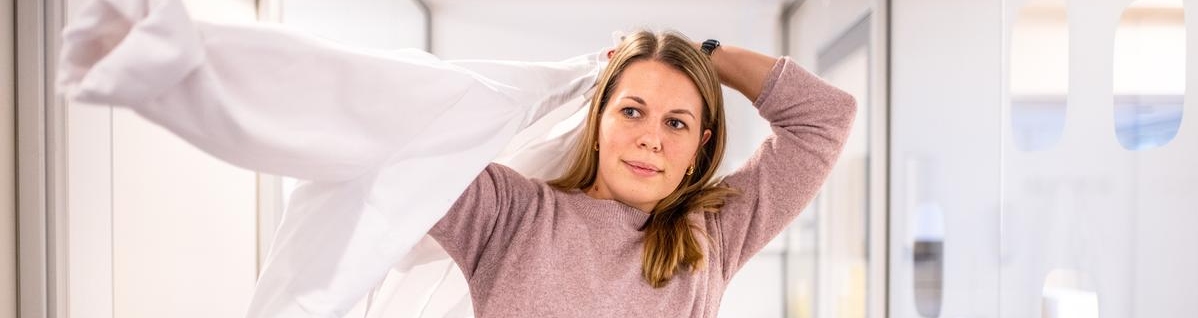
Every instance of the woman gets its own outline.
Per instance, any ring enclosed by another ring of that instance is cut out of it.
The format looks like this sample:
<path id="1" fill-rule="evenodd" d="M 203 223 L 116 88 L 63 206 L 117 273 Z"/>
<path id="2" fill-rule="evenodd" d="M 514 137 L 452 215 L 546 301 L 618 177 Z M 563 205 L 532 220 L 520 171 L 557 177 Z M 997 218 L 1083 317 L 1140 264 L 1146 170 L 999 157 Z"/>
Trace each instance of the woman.
<path id="1" fill-rule="evenodd" d="M 776 58 L 730 46 L 717 46 L 708 56 L 680 34 L 640 32 L 628 36 L 611 54 L 611 62 L 599 78 L 584 131 L 574 151 L 573 163 L 563 176 L 547 182 L 527 179 L 507 167 L 492 163 L 461 196 L 443 219 L 430 232 L 458 263 L 469 283 L 478 317 L 556 317 L 571 316 L 654 317 L 715 317 L 726 284 L 743 264 L 790 223 L 819 190 L 843 146 L 856 109 L 852 97 L 796 66 L 789 58 Z M 771 124 L 774 132 L 747 163 L 721 181 L 714 178 L 725 148 L 725 122 L 720 82 L 742 92 Z"/>
<path id="2" fill-rule="evenodd" d="M 398 264 L 412 259 L 412 246 L 429 231 L 459 262 L 470 283 L 479 316 L 713 316 L 725 283 L 745 261 L 788 224 L 816 192 L 842 146 L 854 112 L 852 99 L 789 62 L 731 47 L 716 48 L 707 58 L 679 35 L 640 33 L 629 36 L 611 56 L 611 66 L 596 74 L 603 61 L 589 56 L 559 62 L 445 61 L 418 50 L 379 52 L 350 49 L 268 25 L 228 25 L 193 21 L 178 0 L 102 0 L 85 3 L 64 30 L 59 68 L 59 90 L 74 103 L 125 106 L 215 157 L 244 168 L 307 180 L 293 193 L 257 279 L 248 317 L 342 316 Z M 583 92 L 599 76 L 590 116 L 568 173 L 547 183 L 530 180 L 491 162 L 518 134 Z M 721 182 L 712 179 L 723 153 L 725 132 L 719 80 L 743 93 L 775 127 L 775 134 L 761 146 L 756 157 Z"/>

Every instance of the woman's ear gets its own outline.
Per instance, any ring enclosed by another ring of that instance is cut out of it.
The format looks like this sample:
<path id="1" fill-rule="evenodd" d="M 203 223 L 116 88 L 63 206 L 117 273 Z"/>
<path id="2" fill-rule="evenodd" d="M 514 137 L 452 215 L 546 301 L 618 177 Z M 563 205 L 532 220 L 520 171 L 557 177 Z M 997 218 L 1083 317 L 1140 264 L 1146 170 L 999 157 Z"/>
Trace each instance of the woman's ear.
<path id="1" fill-rule="evenodd" d="M 711 135 L 711 130 L 709 129 L 705 129 L 702 135 L 701 140 L 700 146 L 704 146 L 709 140 Z"/>

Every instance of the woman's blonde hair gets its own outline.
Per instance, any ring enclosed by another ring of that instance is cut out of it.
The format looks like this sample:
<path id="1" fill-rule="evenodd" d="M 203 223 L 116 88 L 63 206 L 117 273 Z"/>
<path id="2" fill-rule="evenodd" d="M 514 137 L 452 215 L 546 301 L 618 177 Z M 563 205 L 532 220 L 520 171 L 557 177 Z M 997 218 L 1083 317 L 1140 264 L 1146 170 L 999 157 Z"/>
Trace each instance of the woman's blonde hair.
<path id="1" fill-rule="evenodd" d="M 627 66 L 637 61 L 652 60 L 671 66 L 685 74 L 695 83 L 704 103 L 700 131 L 709 129 L 712 133 L 710 139 L 698 149 L 693 174 L 685 176 L 675 190 L 660 201 L 652 210 L 650 218 L 641 228 L 644 232 L 643 277 L 654 288 L 664 287 L 679 268 L 688 267 L 692 272 L 701 268 L 704 261 L 704 252 L 692 229 L 696 229 L 706 237 L 701 228 L 690 223 L 686 217 L 691 213 L 716 213 L 723 205 L 726 197 L 736 192 L 732 188 L 718 186 L 714 176 L 723 156 L 726 142 L 725 119 L 721 87 L 717 74 L 708 57 L 694 47 L 690 40 L 676 32 L 655 33 L 642 30 L 626 36 L 612 56 L 608 66 L 599 77 L 583 135 L 575 146 L 572 163 L 563 175 L 547 184 L 562 190 L 585 189 L 594 185 L 598 167 L 598 153 L 591 148 L 598 140 L 601 116 L 616 85 Z"/>

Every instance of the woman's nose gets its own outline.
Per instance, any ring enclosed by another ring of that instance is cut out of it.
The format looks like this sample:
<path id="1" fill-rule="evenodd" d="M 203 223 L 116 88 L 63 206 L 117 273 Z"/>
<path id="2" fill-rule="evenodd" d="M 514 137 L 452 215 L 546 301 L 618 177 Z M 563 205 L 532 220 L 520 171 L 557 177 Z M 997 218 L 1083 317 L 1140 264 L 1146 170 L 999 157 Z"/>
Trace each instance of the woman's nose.
<path id="1" fill-rule="evenodd" d="M 661 151 L 661 141 L 660 137 L 658 133 L 654 131 L 646 131 L 638 138 L 637 142 L 639 147 L 645 149 L 651 150 L 653 152 L 657 152 Z"/>

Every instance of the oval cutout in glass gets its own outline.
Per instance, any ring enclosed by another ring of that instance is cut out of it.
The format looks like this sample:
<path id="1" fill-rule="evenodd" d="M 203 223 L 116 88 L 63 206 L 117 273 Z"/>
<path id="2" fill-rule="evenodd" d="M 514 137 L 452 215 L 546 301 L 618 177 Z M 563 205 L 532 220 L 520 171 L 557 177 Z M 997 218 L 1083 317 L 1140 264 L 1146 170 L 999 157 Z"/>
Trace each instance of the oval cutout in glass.
<path id="1" fill-rule="evenodd" d="M 1099 318 L 1098 296 L 1095 290 L 1095 285 L 1090 276 L 1083 272 L 1070 269 L 1054 269 L 1046 277 L 1042 288 L 1041 309 L 1041 318 Z"/>
<path id="2" fill-rule="evenodd" d="M 1182 0 L 1141 0 L 1133 3 L 1123 11 L 1114 39 L 1112 76 L 1113 90 L 1113 107 L 1116 133 L 1119 143 L 1127 150 L 1141 150 L 1164 146 L 1176 136 L 1182 120 L 1182 107 L 1184 103 L 1186 68 L 1186 43 L 1184 14 Z"/>
<path id="3" fill-rule="evenodd" d="M 911 267 L 911 282 L 910 291 L 916 312 L 921 317 L 933 318 L 940 316 L 943 299 L 943 291 L 945 251 L 945 226 L 944 211 L 932 192 L 935 186 L 932 166 L 936 165 L 932 160 L 911 158 L 905 163 L 903 168 L 908 190 L 903 201 L 909 218 L 905 221 L 907 230 L 904 238 L 898 239 L 903 242 Z"/>
<path id="4" fill-rule="evenodd" d="M 916 217 L 912 254 L 913 262 L 913 284 L 916 308 L 918 313 L 924 317 L 939 317 L 942 305 L 944 254 L 944 234 L 943 213 L 939 205 L 934 202 L 926 202 L 920 205 L 915 213 Z"/>
<path id="5" fill-rule="evenodd" d="M 1017 12 L 1012 28 L 1010 42 L 1009 63 L 1010 70 L 1008 87 L 1010 99 L 1010 121 L 1013 143 L 1018 150 L 1035 151 L 1049 149 L 1060 140 L 1065 125 L 1066 105 L 1069 82 L 1069 33 L 1065 0 L 1028 0 Z"/>

